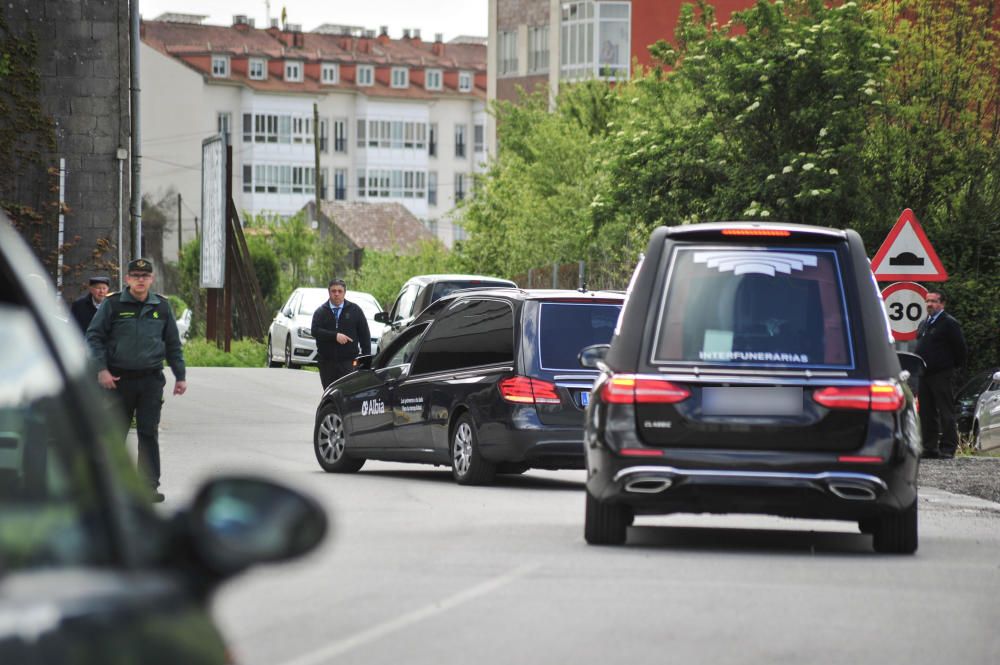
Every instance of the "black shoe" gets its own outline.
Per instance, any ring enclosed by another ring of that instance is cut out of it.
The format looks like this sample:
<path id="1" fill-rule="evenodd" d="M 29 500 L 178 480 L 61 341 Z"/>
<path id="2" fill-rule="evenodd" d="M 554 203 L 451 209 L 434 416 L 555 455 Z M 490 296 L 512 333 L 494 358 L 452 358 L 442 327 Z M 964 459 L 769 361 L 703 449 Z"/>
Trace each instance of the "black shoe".
<path id="1" fill-rule="evenodd" d="M 941 459 L 941 453 L 937 450 L 924 450 L 921 454 L 921 459 Z"/>
<path id="2" fill-rule="evenodd" d="M 944 460 L 951 460 L 955 458 L 955 454 L 947 452 L 939 452 L 937 458 Z"/>
<path id="3" fill-rule="evenodd" d="M 151 497 L 151 503 L 162 503 L 165 499 L 165 495 L 158 491 L 153 490 Z"/>

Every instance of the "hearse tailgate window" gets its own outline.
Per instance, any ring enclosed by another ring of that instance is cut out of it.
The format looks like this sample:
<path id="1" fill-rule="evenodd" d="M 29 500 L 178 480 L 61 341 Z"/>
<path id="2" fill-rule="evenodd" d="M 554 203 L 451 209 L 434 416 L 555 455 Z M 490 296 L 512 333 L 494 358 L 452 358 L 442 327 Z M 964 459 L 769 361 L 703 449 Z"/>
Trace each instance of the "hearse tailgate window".
<path id="1" fill-rule="evenodd" d="M 621 309 L 621 304 L 613 303 L 542 302 L 540 306 L 539 341 L 540 353 L 540 368 L 547 370 L 580 370 L 578 355 L 583 348 L 595 344 L 609 344 Z"/>
<path id="2" fill-rule="evenodd" d="M 775 247 L 692 246 L 673 249 L 664 296 L 661 303 L 652 360 L 654 364 L 690 364 L 735 367 L 767 366 L 850 369 L 854 362 L 839 262 L 835 250 L 812 247 Z"/>

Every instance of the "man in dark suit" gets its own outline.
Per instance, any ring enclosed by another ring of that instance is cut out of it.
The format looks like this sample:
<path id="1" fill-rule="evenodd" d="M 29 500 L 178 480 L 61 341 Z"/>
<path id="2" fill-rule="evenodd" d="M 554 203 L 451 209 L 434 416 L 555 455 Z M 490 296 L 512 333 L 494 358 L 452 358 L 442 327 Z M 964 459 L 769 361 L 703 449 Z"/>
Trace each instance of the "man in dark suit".
<path id="1" fill-rule="evenodd" d="M 926 363 L 926 370 L 920 381 L 919 392 L 920 415 L 923 443 L 923 458 L 953 459 L 958 446 L 958 438 L 954 408 L 954 386 L 955 370 L 966 363 L 967 348 L 961 328 L 956 319 L 944 311 L 946 299 L 942 291 L 934 289 L 928 292 L 925 300 L 928 317 L 919 325 L 916 352 Z"/>
<path id="2" fill-rule="evenodd" d="M 346 295 L 346 283 L 341 279 L 333 279 L 328 284 L 329 301 L 320 306 L 314 313 L 311 325 L 311 333 L 316 341 L 321 382 L 324 389 L 335 380 L 353 371 L 353 361 L 359 355 L 367 355 L 371 353 L 371 339 L 367 320 L 360 306 L 345 299 Z"/>
<path id="3" fill-rule="evenodd" d="M 108 277 L 100 276 L 94 276 L 89 279 L 88 293 L 73 302 L 70 309 L 73 318 L 81 330 L 85 333 L 98 308 L 108 294 L 110 286 L 110 281 Z"/>

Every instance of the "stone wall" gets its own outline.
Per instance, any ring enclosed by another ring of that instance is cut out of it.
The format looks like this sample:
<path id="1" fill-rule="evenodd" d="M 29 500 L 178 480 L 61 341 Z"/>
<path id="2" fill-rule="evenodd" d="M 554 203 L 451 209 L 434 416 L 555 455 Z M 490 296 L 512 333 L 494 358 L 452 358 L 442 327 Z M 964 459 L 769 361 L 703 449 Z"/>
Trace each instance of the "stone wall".
<path id="1" fill-rule="evenodd" d="M 99 272 L 117 279 L 119 199 L 123 202 L 124 244 L 128 245 L 129 161 L 123 162 L 124 178 L 120 192 L 118 148 L 129 148 L 129 0 L 8 0 L 0 5 L 7 35 L 35 45 L 39 78 L 36 95 L 42 113 L 48 117 L 51 136 L 41 142 L 37 154 L 23 154 L 24 168 L 0 174 L 0 198 L 8 209 L 12 204 L 31 207 L 45 216 L 45 227 L 29 239 L 55 274 L 57 235 L 58 170 L 61 157 L 65 159 L 63 283 L 64 298 L 73 299 L 84 290 L 87 276 Z M 12 118 L 0 117 L 0 123 L 12 123 Z"/>

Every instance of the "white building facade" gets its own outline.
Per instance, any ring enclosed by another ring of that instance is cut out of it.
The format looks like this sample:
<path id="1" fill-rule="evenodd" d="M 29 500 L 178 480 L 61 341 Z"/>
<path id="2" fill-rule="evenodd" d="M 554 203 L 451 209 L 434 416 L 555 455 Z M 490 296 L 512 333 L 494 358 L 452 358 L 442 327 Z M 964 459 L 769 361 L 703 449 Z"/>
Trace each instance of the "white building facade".
<path id="1" fill-rule="evenodd" d="M 178 252 L 177 216 L 183 243 L 194 237 L 201 212 L 201 141 L 221 131 L 233 149 L 233 200 L 241 214 L 291 216 L 315 198 L 317 184 L 323 201 L 399 202 L 419 218 L 449 247 L 464 236 L 455 207 L 472 192 L 473 175 L 486 169 L 486 41 L 422 42 L 418 32 L 407 32 L 401 40 L 350 27 L 326 26 L 305 34 L 293 26 L 257 30 L 241 16 L 230 26 L 202 25 L 199 17 L 172 15 L 169 20 L 145 21 L 142 26 L 141 79 L 143 191 L 170 213 L 164 231 L 164 259 L 175 260 Z M 320 174 L 315 173 L 315 143 L 319 141 Z"/>

